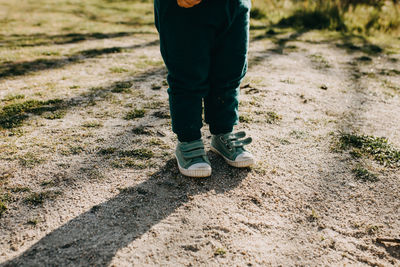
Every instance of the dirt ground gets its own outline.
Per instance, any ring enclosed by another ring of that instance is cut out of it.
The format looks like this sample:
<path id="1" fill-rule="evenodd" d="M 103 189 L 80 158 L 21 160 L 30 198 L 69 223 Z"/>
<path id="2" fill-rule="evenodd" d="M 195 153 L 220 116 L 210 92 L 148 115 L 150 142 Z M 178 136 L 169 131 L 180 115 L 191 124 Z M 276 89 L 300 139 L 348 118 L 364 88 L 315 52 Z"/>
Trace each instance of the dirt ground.
<path id="1" fill-rule="evenodd" d="M 13 118 L 17 124 L 0 131 L 0 181 L 5 208 L 0 219 L 0 266 L 400 266 L 400 244 L 375 242 L 377 237 L 400 238 L 400 169 L 397 161 L 391 164 L 380 161 L 366 150 L 359 152 L 340 146 L 343 135 L 386 137 L 393 150 L 400 149 L 400 59 L 398 39 L 389 44 L 377 46 L 364 39 L 338 34 L 276 30 L 267 32 L 254 30 L 250 46 L 248 75 L 241 85 L 240 122 L 236 130 L 244 129 L 254 140 L 249 147 L 259 160 L 252 169 L 233 169 L 212 152 L 208 152 L 213 168 L 212 177 L 204 179 L 190 179 L 179 174 L 173 155 L 176 139 L 170 129 L 165 77 L 166 73 L 159 53 L 158 38 L 154 32 L 129 34 L 107 38 L 91 38 L 81 41 L 26 49 L 73 51 L 66 55 L 52 57 L 49 61 L 3 63 L 0 80 L 0 99 L 2 107 L 34 99 L 42 101 L 34 108 L 26 107 Z M 209 145 L 209 134 L 206 125 L 203 129 L 205 143 Z"/>

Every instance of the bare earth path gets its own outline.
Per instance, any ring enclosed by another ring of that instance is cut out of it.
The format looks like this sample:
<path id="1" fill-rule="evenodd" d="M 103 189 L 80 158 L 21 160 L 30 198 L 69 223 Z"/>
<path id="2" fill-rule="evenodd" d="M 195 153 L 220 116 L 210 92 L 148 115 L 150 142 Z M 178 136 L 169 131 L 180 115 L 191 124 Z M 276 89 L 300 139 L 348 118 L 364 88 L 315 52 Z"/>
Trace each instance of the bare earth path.
<path id="1" fill-rule="evenodd" d="M 241 170 L 230 168 L 217 156 L 209 152 L 213 167 L 213 177 L 196 180 L 180 176 L 173 158 L 175 139 L 170 130 L 164 69 L 161 61 L 156 33 L 136 34 L 57 45 L 60 51 L 72 51 L 69 55 L 52 58 L 50 62 L 14 63 L 1 68 L 0 100 L 19 93 L 25 96 L 18 104 L 30 99 L 59 100 L 38 105 L 44 110 L 26 111 L 20 126 L 2 130 L 0 142 L 0 180 L 7 209 L 0 218 L 0 266 L 312 266 L 400 266 L 400 245 L 393 243 L 376 243 L 376 237 L 400 238 L 400 169 L 396 167 L 383 165 L 367 155 L 351 156 L 347 150 L 338 148 L 341 133 L 385 137 L 394 148 L 400 149 L 400 54 L 385 52 L 399 45 L 399 40 L 382 49 L 360 38 L 311 32 L 272 32 L 266 36 L 264 30 L 253 32 L 249 61 L 249 70 L 241 91 L 241 123 L 236 129 L 245 129 L 255 140 L 249 148 L 260 159 L 254 168 Z M 376 175 L 377 181 L 363 177 L 355 168 Z M 21 75 L 9 74 L 13 68 L 22 69 Z M 205 126 L 204 135 L 207 143 L 209 134 Z"/>

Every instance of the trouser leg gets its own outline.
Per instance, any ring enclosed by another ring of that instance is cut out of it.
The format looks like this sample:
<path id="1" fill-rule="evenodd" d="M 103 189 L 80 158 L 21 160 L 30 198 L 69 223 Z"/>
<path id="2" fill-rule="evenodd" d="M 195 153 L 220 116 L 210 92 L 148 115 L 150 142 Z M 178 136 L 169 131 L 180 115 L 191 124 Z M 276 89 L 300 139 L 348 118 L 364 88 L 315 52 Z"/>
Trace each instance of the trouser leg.
<path id="1" fill-rule="evenodd" d="M 238 122 L 238 100 L 240 88 L 240 83 L 247 71 L 247 55 L 249 36 L 249 20 L 250 0 L 246 0 L 236 1 L 234 0 L 230 3 L 236 5 L 231 8 L 233 14 L 230 14 L 231 21 L 228 29 L 219 36 L 217 36 L 216 45 L 212 52 L 210 74 L 210 90 L 205 99 L 205 118 L 210 127 L 211 134 L 217 134 L 231 132 L 233 128 Z"/>
<path id="2" fill-rule="evenodd" d="M 156 25 L 160 35 L 160 47 L 163 58 L 168 70 L 168 78 L 169 87 L 168 91 L 172 124 L 172 130 L 177 134 L 179 141 L 192 141 L 200 138 L 201 134 L 200 130 L 202 126 L 202 100 L 208 94 L 209 88 L 210 52 L 215 37 L 212 19 L 207 19 L 207 11 L 208 5 L 202 3 L 195 7 L 187 9 L 179 7 L 175 0 L 155 0 Z"/>

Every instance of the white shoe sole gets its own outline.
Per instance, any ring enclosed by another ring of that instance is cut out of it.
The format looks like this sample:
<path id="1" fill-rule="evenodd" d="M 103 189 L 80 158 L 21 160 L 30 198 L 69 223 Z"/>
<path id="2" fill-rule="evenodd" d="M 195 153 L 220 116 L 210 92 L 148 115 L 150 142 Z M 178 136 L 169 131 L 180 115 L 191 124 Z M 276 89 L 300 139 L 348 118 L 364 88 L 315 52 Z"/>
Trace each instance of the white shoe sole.
<path id="1" fill-rule="evenodd" d="M 195 170 L 197 169 L 192 170 L 186 169 L 180 166 L 179 161 L 175 155 L 176 160 L 177 160 L 179 171 L 180 171 L 182 175 L 190 177 L 198 178 L 202 178 L 211 176 L 211 172 L 212 172 L 211 168 L 209 169 L 203 169 Z"/>
<path id="2" fill-rule="evenodd" d="M 212 146 L 211 145 L 210 150 L 224 158 L 225 161 L 231 166 L 239 168 L 243 168 L 253 166 L 255 162 L 254 158 L 250 158 L 245 160 L 239 161 L 233 161 L 227 158 L 215 148 Z"/>

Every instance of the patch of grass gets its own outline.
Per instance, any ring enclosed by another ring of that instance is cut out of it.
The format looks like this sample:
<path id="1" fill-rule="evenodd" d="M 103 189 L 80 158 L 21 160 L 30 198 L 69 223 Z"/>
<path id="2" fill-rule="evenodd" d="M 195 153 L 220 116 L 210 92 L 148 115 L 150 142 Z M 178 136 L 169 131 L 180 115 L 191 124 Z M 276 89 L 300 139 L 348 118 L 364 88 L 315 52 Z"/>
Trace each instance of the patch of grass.
<path id="1" fill-rule="evenodd" d="M 251 116 L 247 114 L 243 114 L 239 116 L 239 122 L 244 123 L 251 123 L 253 120 Z"/>
<path id="2" fill-rule="evenodd" d="M 13 200 L 13 198 L 11 194 L 7 193 L 6 193 L 2 195 L 0 195 L 0 201 L 5 202 L 9 202 Z"/>
<path id="3" fill-rule="evenodd" d="M 39 184 L 43 187 L 51 187 L 55 185 L 55 182 L 52 180 L 46 180 L 48 181 L 44 181 Z"/>
<path id="4" fill-rule="evenodd" d="M 13 193 L 30 192 L 32 190 L 28 187 L 16 186 L 17 187 L 10 188 L 10 191 Z"/>
<path id="5" fill-rule="evenodd" d="M 148 130 L 143 126 L 140 126 L 133 128 L 132 131 L 134 134 L 139 135 L 152 135 L 153 133 L 149 130 Z"/>
<path id="6" fill-rule="evenodd" d="M 393 90 L 396 92 L 400 92 L 400 86 L 390 81 L 385 79 L 384 81 L 383 79 L 383 86 Z"/>
<path id="7" fill-rule="evenodd" d="M 297 130 L 293 130 L 288 134 L 291 136 L 295 137 L 296 139 L 300 139 L 305 137 L 307 134 L 306 132 Z"/>
<path id="8" fill-rule="evenodd" d="M 320 54 L 314 54 L 310 55 L 310 57 L 311 62 L 315 63 L 318 69 L 326 69 L 331 67 L 331 66 L 327 60 Z"/>
<path id="9" fill-rule="evenodd" d="M 143 60 L 136 61 L 134 62 L 134 66 L 138 69 L 145 69 L 151 67 L 158 67 L 163 65 L 165 63 L 161 60 L 145 59 L 141 59 Z"/>
<path id="10" fill-rule="evenodd" d="M 85 150 L 83 146 L 78 145 L 76 146 L 70 146 L 70 154 L 75 155 L 79 154 L 83 152 Z"/>
<path id="11" fill-rule="evenodd" d="M 39 222 L 38 219 L 29 219 L 27 222 L 28 225 L 31 225 L 36 226 L 38 223 Z"/>
<path id="12" fill-rule="evenodd" d="M 45 101 L 34 100 L 30 100 L 20 103 L 15 103 L 4 106 L 0 111 L 0 127 L 8 129 L 16 127 L 21 126 L 24 120 L 29 117 L 29 114 L 34 114 L 39 115 L 47 111 L 52 112 L 62 108 L 63 101 L 59 99 L 54 99 Z"/>
<path id="13" fill-rule="evenodd" d="M 311 213 L 308 218 L 310 222 L 311 221 L 317 221 L 320 217 L 317 212 L 313 209 L 312 209 Z"/>
<path id="14" fill-rule="evenodd" d="M 25 203 L 36 206 L 43 204 L 46 201 L 44 200 L 54 199 L 58 196 L 62 194 L 61 193 L 60 191 L 45 191 L 41 192 L 35 192 L 26 197 L 24 200 Z"/>
<path id="15" fill-rule="evenodd" d="M 165 119 L 171 118 L 170 117 L 169 111 L 165 110 L 160 110 L 155 112 L 154 111 L 153 116 L 154 116 L 158 118 Z"/>
<path id="16" fill-rule="evenodd" d="M 347 29 L 343 21 L 343 18 L 339 11 L 339 9 L 335 7 L 330 8 L 320 8 L 312 10 L 303 9 L 299 10 L 296 10 L 293 14 L 286 18 L 281 19 L 278 24 L 279 26 L 284 27 L 292 27 L 298 29 L 324 29 L 343 30 Z"/>
<path id="17" fill-rule="evenodd" d="M 124 119 L 127 120 L 131 120 L 137 118 L 141 118 L 145 116 L 146 110 L 142 109 L 139 109 L 135 108 L 134 110 L 130 111 L 125 115 Z"/>
<path id="18" fill-rule="evenodd" d="M 376 174 L 370 172 L 366 169 L 360 166 L 357 167 L 352 170 L 352 171 L 357 179 L 366 182 L 374 182 L 379 181 L 379 180 Z"/>
<path id="19" fill-rule="evenodd" d="M 5 203 L 1 200 L 0 201 L 0 218 L 2 217 L 3 213 L 5 213 L 7 210 L 8 209 Z"/>
<path id="20" fill-rule="evenodd" d="M 115 83 L 113 89 L 111 91 L 114 93 L 129 93 L 131 92 L 130 88 L 132 87 L 133 83 L 129 81 L 121 81 L 123 82 L 119 82 Z"/>
<path id="21" fill-rule="evenodd" d="M 98 154 L 103 155 L 110 155 L 116 152 L 117 148 L 115 147 L 109 147 L 107 148 L 101 148 L 98 152 Z"/>
<path id="22" fill-rule="evenodd" d="M 156 138 L 151 138 L 149 142 L 147 142 L 151 145 L 160 146 L 165 144 L 164 141 L 160 140 L 162 139 Z"/>
<path id="23" fill-rule="evenodd" d="M 8 95 L 4 96 L 6 97 L 1 101 L 12 101 L 20 99 L 24 99 L 25 97 L 25 95 L 21 94 L 12 95 L 10 94 Z"/>
<path id="24" fill-rule="evenodd" d="M 141 148 L 139 149 L 128 150 L 122 151 L 121 150 L 120 155 L 124 157 L 130 157 L 140 159 L 149 159 L 153 157 L 154 157 L 154 155 L 153 151 L 150 150 L 145 148 Z"/>
<path id="25" fill-rule="evenodd" d="M 99 128 L 103 126 L 104 125 L 100 122 L 94 121 L 89 121 L 84 123 L 83 122 L 82 127 L 89 128 Z"/>
<path id="26" fill-rule="evenodd" d="M 280 144 L 284 145 L 288 145 L 292 143 L 289 141 L 289 140 L 281 138 L 280 138 L 277 140 L 281 143 Z"/>
<path id="27" fill-rule="evenodd" d="M 368 156 L 372 158 L 381 164 L 386 166 L 393 167 L 400 167 L 400 151 L 394 148 L 388 141 L 385 137 L 376 137 L 372 136 L 342 133 L 339 138 L 339 144 L 338 142 L 339 149 L 343 150 L 347 150 L 351 149 L 353 152 L 353 154 Z"/>
<path id="28" fill-rule="evenodd" d="M 166 104 L 164 101 L 153 101 L 151 102 L 147 102 L 144 106 L 145 108 L 152 109 L 158 109 L 167 105 Z"/>
<path id="29" fill-rule="evenodd" d="M 64 110 L 55 110 L 57 111 L 46 113 L 42 116 L 46 119 L 53 120 L 60 119 L 64 118 L 67 112 Z"/>
<path id="30" fill-rule="evenodd" d="M 393 76 L 400 75 L 400 70 L 394 69 L 382 69 L 377 72 L 381 75 L 389 76 Z"/>
<path id="31" fill-rule="evenodd" d="M 39 157 L 35 154 L 31 152 L 27 152 L 27 153 L 20 157 L 19 156 L 19 161 L 22 166 L 27 167 L 33 167 L 37 165 L 41 164 L 46 161 L 45 160 L 45 159 Z"/>
<path id="32" fill-rule="evenodd" d="M 136 160 L 129 157 L 123 157 L 119 159 L 112 162 L 111 165 L 115 168 L 129 168 L 140 169 L 144 169 L 147 167 L 145 163 L 141 162 L 139 162 Z"/>
<path id="33" fill-rule="evenodd" d="M 54 51 L 45 51 L 41 53 L 41 55 L 50 56 L 59 56 L 60 54 L 60 52 Z"/>
<path id="34" fill-rule="evenodd" d="M 214 255 L 217 256 L 222 256 L 226 255 L 227 252 L 226 251 L 224 248 L 218 248 L 214 251 Z"/>
<path id="35" fill-rule="evenodd" d="M 14 177 L 14 175 L 12 171 L 11 170 L 8 170 L 0 172 L 0 186 L 1 186 L 8 183 L 9 179 Z"/>
<path id="36" fill-rule="evenodd" d="M 163 87 L 162 86 L 154 83 L 152 84 L 151 85 L 151 89 L 154 90 L 159 90 Z"/>
<path id="37" fill-rule="evenodd" d="M 109 71 L 113 73 L 124 73 L 129 71 L 130 70 L 120 67 L 113 67 L 109 68 Z"/>
<path id="38" fill-rule="evenodd" d="M 276 112 L 272 111 L 268 111 L 266 115 L 266 122 L 269 124 L 274 124 L 282 120 L 282 116 L 277 114 Z"/>
<path id="39" fill-rule="evenodd" d="M 381 225 L 367 225 L 366 228 L 366 232 L 370 235 L 374 235 L 378 233 L 382 227 Z"/>
<path id="40" fill-rule="evenodd" d="M 93 167 L 86 168 L 84 167 L 85 168 L 80 168 L 80 171 L 87 177 L 85 178 L 92 179 L 98 179 L 96 180 L 104 179 L 105 177 L 104 173 L 97 169 Z"/>
<path id="41" fill-rule="evenodd" d="M 168 144 L 167 144 L 162 140 L 158 138 L 151 138 L 148 143 L 149 145 L 158 147 L 159 148 L 164 149 L 168 149 L 170 148 Z"/>

